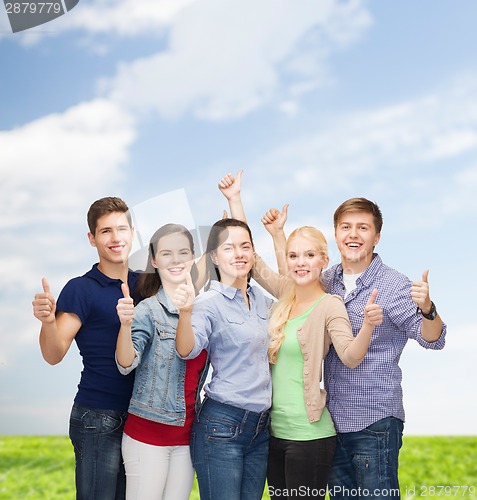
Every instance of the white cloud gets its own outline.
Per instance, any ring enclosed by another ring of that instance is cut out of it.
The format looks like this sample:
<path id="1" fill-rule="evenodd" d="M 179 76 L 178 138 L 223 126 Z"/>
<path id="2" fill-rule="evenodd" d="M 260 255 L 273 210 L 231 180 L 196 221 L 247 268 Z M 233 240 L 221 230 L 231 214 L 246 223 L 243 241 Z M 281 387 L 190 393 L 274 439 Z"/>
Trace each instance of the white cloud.
<path id="1" fill-rule="evenodd" d="M 62 16 L 48 23 L 47 27 L 42 25 L 17 34 L 17 40 L 26 45 L 32 45 L 37 43 L 47 36 L 57 36 L 70 31 L 76 31 L 89 36 L 106 35 L 116 35 L 121 37 L 150 36 L 162 35 L 177 14 L 184 8 L 199 0 L 97 0 L 93 1 L 81 0 L 76 7 Z M 9 29 L 8 21 L 6 14 L 4 19 L 0 18 L 0 27 L 5 26 L 5 30 Z"/>
<path id="2" fill-rule="evenodd" d="M 347 115 L 335 116 L 326 121 L 326 127 L 321 126 L 313 133 L 293 139 L 255 161 L 255 168 L 250 171 L 250 183 L 262 186 L 263 197 L 274 194 L 276 199 L 280 199 L 280 193 L 287 194 L 283 202 L 312 193 L 323 198 L 331 196 L 335 193 L 352 191 L 358 179 L 363 180 L 370 189 L 381 195 L 393 195 L 393 185 L 404 175 L 411 186 L 426 185 L 426 181 L 439 163 L 460 157 L 465 158 L 452 173 L 447 171 L 439 200 L 428 198 L 432 203 L 432 208 L 442 212 L 448 200 L 447 212 L 461 211 L 469 208 L 477 182 L 474 165 L 477 149 L 477 74 L 451 82 L 431 95 L 373 110 L 358 111 Z M 269 176 L 273 171 L 273 183 Z"/>
<path id="3" fill-rule="evenodd" d="M 115 34 L 128 37 L 157 33 L 158 28 L 163 28 L 168 26 L 176 15 L 183 9 L 197 0 L 115 0 L 101 0 L 90 3 L 83 1 L 65 17 L 60 29 L 64 31 L 72 29 L 79 29 L 92 34 Z"/>
<path id="4" fill-rule="evenodd" d="M 1 169 L 0 198 L 0 228 L 4 230 L 47 219 L 51 221 L 67 220 L 69 216 L 67 210 L 80 206 L 84 213 L 84 200 L 89 200 L 92 194 L 98 191 L 99 185 L 117 184 L 121 179 L 119 167 L 128 160 L 128 149 L 135 136 L 134 124 L 129 116 L 115 104 L 102 98 L 71 107 L 63 113 L 48 115 L 18 128 L 0 133 Z"/>
<path id="5" fill-rule="evenodd" d="M 176 15 L 171 23 L 169 47 L 166 51 L 120 66 L 116 78 L 103 82 L 104 91 L 125 105 L 144 111 L 155 110 L 164 117 L 176 117 L 189 111 L 201 119 L 220 120 L 240 117 L 278 98 L 280 102 L 287 101 L 301 92 L 315 88 L 327 79 L 326 60 L 330 52 L 341 49 L 357 39 L 371 23 L 370 17 L 360 0 L 352 0 L 345 3 L 332 0 L 297 2 L 290 0 L 266 0 L 259 2 L 248 0 L 203 0 L 191 4 Z M 286 109 L 292 109 L 289 101 Z"/>
<path id="6" fill-rule="evenodd" d="M 11 312 L 17 293 L 26 290 L 29 294 L 41 283 L 37 273 L 49 269 L 49 278 L 54 282 L 63 275 L 65 265 L 75 266 L 88 258 L 86 211 L 91 202 L 98 197 L 113 194 L 123 179 L 121 168 L 128 158 L 128 149 L 134 139 L 135 131 L 131 118 L 114 103 L 100 99 L 77 105 L 60 114 L 49 115 L 12 130 L 0 132 L 1 167 L 0 174 L 0 227 L 2 234 L 0 273 L 2 284 L 10 292 L 5 296 L 4 304 Z"/>

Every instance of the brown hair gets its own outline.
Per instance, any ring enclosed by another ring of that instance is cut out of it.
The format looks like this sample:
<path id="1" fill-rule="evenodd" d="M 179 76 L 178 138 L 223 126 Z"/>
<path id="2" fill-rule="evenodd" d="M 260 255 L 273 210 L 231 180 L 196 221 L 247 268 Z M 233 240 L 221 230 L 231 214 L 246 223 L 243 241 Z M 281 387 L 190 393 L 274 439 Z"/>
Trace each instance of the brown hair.
<path id="1" fill-rule="evenodd" d="M 194 242 L 192 234 L 183 225 L 170 223 L 159 228 L 152 236 L 149 243 L 149 249 L 147 265 L 145 270 L 140 276 L 136 286 L 136 290 L 142 298 L 154 296 L 158 291 L 162 285 L 161 279 L 157 268 L 152 265 L 152 261 L 155 257 L 160 239 L 171 234 L 183 234 L 188 239 L 192 256 L 194 256 Z M 191 271 L 191 277 L 194 284 L 198 275 L 197 267 L 194 262 Z"/>
<path id="2" fill-rule="evenodd" d="M 132 227 L 132 219 L 127 204 L 121 199 L 117 197 L 104 197 L 94 202 L 90 207 L 87 214 L 87 221 L 90 232 L 94 237 L 97 226 L 98 219 L 107 214 L 117 212 L 125 213 L 130 227 Z"/>
<path id="3" fill-rule="evenodd" d="M 336 210 L 334 214 L 334 225 L 335 231 L 342 215 L 347 212 L 364 212 L 372 214 L 374 221 L 376 231 L 378 234 L 381 232 L 383 221 L 381 210 L 377 204 L 365 198 L 352 198 L 342 203 Z"/>
<path id="4" fill-rule="evenodd" d="M 208 280 L 205 286 L 205 290 L 209 289 L 211 280 L 216 280 L 220 281 L 221 278 L 218 266 L 214 264 L 211 257 L 211 253 L 216 252 L 220 245 L 227 239 L 228 235 L 227 227 L 240 227 L 246 230 L 249 235 L 252 246 L 253 248 L 253 240 L 250 227 L 244 222 L 240 220 L 232 218 L 225 218 L 217 221 L 212 227 L 208 237 L 206 249 L 206 274 Z M 249 282 L 251 273 L 249 273 L 248 280 Z"/>

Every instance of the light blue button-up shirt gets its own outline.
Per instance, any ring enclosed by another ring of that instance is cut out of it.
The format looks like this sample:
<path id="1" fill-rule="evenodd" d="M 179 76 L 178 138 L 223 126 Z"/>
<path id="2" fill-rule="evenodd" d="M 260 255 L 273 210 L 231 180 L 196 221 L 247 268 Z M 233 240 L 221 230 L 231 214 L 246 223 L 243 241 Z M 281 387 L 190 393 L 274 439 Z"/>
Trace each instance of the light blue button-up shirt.
<path id="1" fill-rule="evenodd" d="M 250 306 L 249 310 L 240 290 L 225 285 L 213 280 L 209 290 L 199 295 L 194 302 L 192 314 L 192 323 L 195 339 L 194 348 L 185 359 L 195 358 L 205 348 L 208 352 L 213 370 L 210 382 L 205 387 L 205 392 L 211 399 L 250 411 L 261 412 L 271 408 L 271 378 L 267 354 L 268 348 L 268 318 L 272 300 L 264 295 L 259 288 L 252 286 L 247 289 Z"/>

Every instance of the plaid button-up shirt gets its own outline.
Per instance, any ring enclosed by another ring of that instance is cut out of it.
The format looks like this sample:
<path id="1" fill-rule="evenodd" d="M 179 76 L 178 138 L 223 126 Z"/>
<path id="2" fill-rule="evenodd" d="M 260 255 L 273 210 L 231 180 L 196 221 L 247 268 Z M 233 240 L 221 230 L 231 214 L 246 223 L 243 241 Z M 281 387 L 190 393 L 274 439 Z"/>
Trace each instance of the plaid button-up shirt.
<path id="1" fill-rule="evenodd" d="M 344 300 L 355 337 L 361 328 L 364 318 L 364 308 L 373 288 L 379 289 L 376 301 L 383 309 L 383 323 L 374 330 L 368 352 L 360 365 L 353 369 L 347 368 L 340 360 L 332 347 L 325 360 L 324 369 L 325 388 L 328 394 L 328 406 L 338 432 L 353 432 L 358 431 L 385 417 L 394 416 L 404 421 L 405 417 L 402 396 L 402 373 L 398 365 L 402 351 L 409 339 L 415 339 L 423 348 L 438 350 L 445 346 L 446 325 L 444 324 L 439 340 L 431 343 L 424 340 L 421 335 L 422 317 L 410 295 L 411 280 L 384 264 L 378 255 L 374 254 L 373 260 L 356 282 L 356 289 L 352 291 L 344 298 L 345 290 L 341 263 L 324 272 L 324 280 L 330 293 L 340 295 Z"/>

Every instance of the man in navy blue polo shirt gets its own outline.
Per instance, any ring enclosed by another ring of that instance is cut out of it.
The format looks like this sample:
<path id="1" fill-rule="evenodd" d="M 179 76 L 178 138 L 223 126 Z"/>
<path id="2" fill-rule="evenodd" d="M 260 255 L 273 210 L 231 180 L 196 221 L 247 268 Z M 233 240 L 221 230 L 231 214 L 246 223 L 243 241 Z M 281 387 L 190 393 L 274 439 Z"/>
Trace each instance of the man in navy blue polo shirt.
<path id="1" fill-rule="evenodd" d="M 131 250 L 134 231 L 128 207 L 120 198 L 107 197 L 96 201 L 90 207 L 87 217 L 89 229 L 88 237 L 91 245 L 97 249 L 99 260 L 85 275 L 70 280 L 63 289 L 56 302 L 51 293 L 46 278 L 42 280 L 43 292 L 35 295 L 33 306 L 34 315 L 42 322 L 40 334 L 40 346 L 43 358 L 53 366 L 62 360 L 75 339 L 84 365 L 70 417 L 69 435 L 75 450 L 76 462 L 76 482 L 77 500 L 108 500 L 125 499 L 125 476 L 121 453 L 122 432 L 132 391 L 134 375 L 124 376 L 119 373 L 115 361 L 116 342 L 120 324 L 116 310 L 118 299 L 122 298 L 121 283 L 128 283 L 130 290 L 134 290 L 138 274 L 128 270 L 128 257 Z"/>

